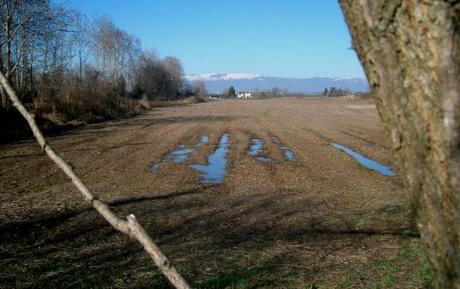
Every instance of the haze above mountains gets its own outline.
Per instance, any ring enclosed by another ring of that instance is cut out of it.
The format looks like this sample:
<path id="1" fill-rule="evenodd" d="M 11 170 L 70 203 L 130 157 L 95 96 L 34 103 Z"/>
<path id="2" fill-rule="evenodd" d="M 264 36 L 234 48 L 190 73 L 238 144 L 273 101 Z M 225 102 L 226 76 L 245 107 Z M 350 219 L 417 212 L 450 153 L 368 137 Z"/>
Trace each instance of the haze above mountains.
<path id="1" fill-rule="evenodd" d="M 326 88 L 334 87 L 342 89 L 346 89 L 355 92 L 365 92 L 369 90 L 366 78 L 343 78 L 323 77 L 301 78 L 275 77 L 255 74 L 239 73 L 229 73 L 227 74 L 197 74 L 187 75 L 186 79 L 191 82 L 199 80 L 203 81 L 210 93 L 219 93 L 231 86 L 235 87 L 236 91 L 243 91 L 270 90 L 275 87 L 288 90 L 291 93 L 304 93 L 309 94 L 320 93 Z"/>

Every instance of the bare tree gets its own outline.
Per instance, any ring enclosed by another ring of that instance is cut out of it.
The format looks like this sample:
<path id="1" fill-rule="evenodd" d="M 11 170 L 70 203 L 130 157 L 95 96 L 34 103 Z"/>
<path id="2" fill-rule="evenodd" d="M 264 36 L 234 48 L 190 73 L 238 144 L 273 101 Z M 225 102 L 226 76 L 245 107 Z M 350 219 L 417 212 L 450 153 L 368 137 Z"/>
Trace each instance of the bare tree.
<path id="1" fill-rule="evenodd" d="M 116 26 L 109 18 L 98 18 L 92 22 L 78 11 L 68 9 L 63 5 L 51 0 L 0 0 L 0 69 L 7 77 L 21 101 L 31 105 L 38 116 L 52 119 L 58 125 L 74 120 L 88 122 L 131 115 L 139 111 L 135 102 L 127 101 L 123 98 L 139 96 L 136 90 L 137 83 L 149 83 L 150 87 L 149 92 L 152 99 L 164 100 L 176 98 L 184 94 L 183 70 L 180 61 L 173 57 L 168 57 L 163 60 L 158 59 L 154 62 L 152 80 L 145 77 L 140 82 L 136 79 L 139 69 L 143 64 L 140 58 L 142 51 L 139 39 Z M 14 110 L 10 110 L 11 103 L 0 86 L 0 114 L 13 122 L 19 116 Z M 3 121 L 1 124 L 13 137 L 15 128 Z"/>
<path id="2" fill-rule="evenodd" d="M 460 289 L 460 75 L 460 3 L 456 1 L 427 0 L 423 1 L 381 0 L 341 0 L 340 2 L 353 38 L 353 47 L 357 52 L 366 73 L 380 116 L 383 121 L 402 173 L 408 185 L 417 217 L 417 224 L 433 270 L 435 275 L 437 287 L 447 289 Z"/>
<path id="3" fill-rule="evenodd" d="M 134 86 L 135 80 L 135 71 L 136 67 L 135 63 L 139 61 L 140 54 L 140 41 L 135 37 L 120 29 L 108 18 L 100 17 L 95 20 L 93 24 L 94 28 L 91 39 L 91 47 L 94 57 L 96 68 L 101 71 L 108 80 L 116 86 L 120 86 L 120 83 L 125 83 L 126 87 L 130 89 Z"/>
<path id="4" fill-rule="evenodd" d="M 208 92 L 205 83 L 202 81 L 198 80 L 194 82 L 194 86 L 193 89 L 194 93 L 196 96 L 200 96 L 205 97 L 203 96 L 208 96 Z"/>
<path id="5" fill-rule="evenodd" d="M 139 58 L 135 77 L 135 81 L 134 94 L 138 97 L 145 96 L 150 99 L 155 100 L 162 100 L 175 99 L 181 96 L 185 93 L 185 83 L 183 79 L 183 69 L 179 59 L 172 57 L 167 57 L 163 60 L 158 58 L 153 52 L 143 52 Z"/>
<path id="6" fill-rule="evenodd" d="M 282 94 L 281 89 L 280 89 L 277 87 L 273 87 L 271 91 L 271 97 L 280 97 Z"/>
<path id="7" fill-rule="evenodd" d="M 136 71 L 136 79 L 135 90 L 134 94 L 138 97 L 146 97 L 153 100 L 158 98 L 160 94 L 160 84 L 163 77 L 160 75 L 163 73 L 159 60 L 153 52 L 145 52 L 140 56 L 138 65 Z"/>
<path id="8" fill-rule="evenodd" d="M 88 38 L 89 31 L 88 26 L 89 28 L 89 21 L 87 17 L 77 10 L 72 10 L 72 28 L 73 32 L 71 37 L 77 56 L 78 60 L 78 73 L 80 81 L 83 77 L 83 66 L 88 53 L 89 37 Z"/>
<path id="9" fill-rule="evenodd" d="M 25 0 L 21 1 L 17 0 L 0 0 L 0 70 L 3 71 L 8 79 L 13 81 L 19 91 L 20 96 L 24 96 L 24 87 L 27 83 L 30 87 L 33 83 L 31 80 L 34 51 L 33 49 L 39 35 L 42 31 L 43 23 L 49 19 L 54 19 L 50 16 L 51 8 L 49 2 L 44 0 L 40 1 Z M 6 99 L 2 97 L 2 108 L 8 108 L 8 103 Z"/>
<path id="10" fill-rule="evenodd" d="M 164 66 L 167 73 L 169 82 L 168 89 L 169 90 L 167 94 L 173 98 L 176 98 L 180 96 L 183 85 L 183 80 L 184 74 L 182 65 L 179 59 L 175 57 L 167 56 L 163 61 Z"/>

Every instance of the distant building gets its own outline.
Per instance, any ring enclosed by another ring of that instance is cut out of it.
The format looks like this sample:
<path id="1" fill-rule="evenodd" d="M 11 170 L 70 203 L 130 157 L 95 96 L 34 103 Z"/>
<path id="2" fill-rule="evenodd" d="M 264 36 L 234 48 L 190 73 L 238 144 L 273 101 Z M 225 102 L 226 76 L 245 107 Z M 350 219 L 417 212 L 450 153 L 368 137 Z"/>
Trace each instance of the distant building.
<path id="1" fill-rule="evenodd" d="M 356 96 L 352 93 L 349 93 L 345 95 L 344 94 L 343 98 L 348 99 L 356 98 L 354 97 Z"/>
<path id="2" fill-rule="evenodd" d="M 240 99 L 247 99 L 254 98 L 254 93 L 252 92 L 246 91 L 242 91 L 237 93 L 237 98 Z"/>

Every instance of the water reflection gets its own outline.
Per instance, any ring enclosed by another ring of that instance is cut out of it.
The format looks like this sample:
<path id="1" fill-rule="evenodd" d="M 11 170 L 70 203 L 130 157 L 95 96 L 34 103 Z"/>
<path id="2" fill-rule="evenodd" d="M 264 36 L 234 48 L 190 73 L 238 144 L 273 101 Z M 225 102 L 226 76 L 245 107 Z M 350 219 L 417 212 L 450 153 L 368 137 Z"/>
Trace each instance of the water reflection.
<path id="1" fill-rule="evenodd" d="M 197 146 L 207 144 L 209 141 L 209 137 L 208 135 L 204 135 L 202 136 L 201 136 L 199 144 L 197 144 Z"/>
<path id="2" fill-rule="evenodd" d="M 295 159 L 295 153 L 286 146 L 279 141 L 276 137 L 272 137 L 273 141 L 283 152 L 286 158 L 287 159 L 291 161 Z"/>
<path id="3" fill-rule="evenodd" d="M 191 168 L 200 171 L 200 182 L 204 184 L 218 184 L 222 182 L 224 178 L 227 174 L 227 159 L 226 157 L 228 152 L 230 136 L 229 134 L 224 134 L 220 139 L 218 145 L 216 149 L 208 158 L 208 165 L 196 165 L 198 164 L 191 165 Z"/>
<path id="4" fill-rule="evenodd" d="M 194 149 L 190 147 L 188 147 L 184 144 L 181 144 L 177 146 L 176 150 L 173 151 L 169 153 L 160 160 L 159 161 L 154 163 L 149 166 L 151 172 L 156 172 L 159 168 L 159 167 L 162 162 L 166 162 L 170 163 L 177 164 L 184 162 L 190 159 L 190 154 L 193 153 Z M 210 138 L 206 135 L 202 135 L 199 142 L 193 147 L 198 147 L 208 143 Z"/>
<path id="5" fill-rule="evenodd" d="M 331 143 L 332 146 L 337 149 L 340 150 L 356 159 L 360 164 L 368 168 L 378 172 L 381 174 L 388 176 L 393 176 L 397 175 L 392 171 L 392 169 L 377 162 L 371 159 L 367 158 L 360 154 L 347 147 L 344 146 L 336 143 Z"/>
<path id="6" fill-rule="evenodd" d="M 251 156 L 256 157 L 257 160 L 264 162 L 274 162 L 273 160 L 269 158 L 264 156 L 260 156 L 261 153 L 263 149 L 264 145 L 262 140 L 257 138 L 253 138 L 252 140 L 251 138 L 251 145 L 249 149 L 248 154 Z"/>

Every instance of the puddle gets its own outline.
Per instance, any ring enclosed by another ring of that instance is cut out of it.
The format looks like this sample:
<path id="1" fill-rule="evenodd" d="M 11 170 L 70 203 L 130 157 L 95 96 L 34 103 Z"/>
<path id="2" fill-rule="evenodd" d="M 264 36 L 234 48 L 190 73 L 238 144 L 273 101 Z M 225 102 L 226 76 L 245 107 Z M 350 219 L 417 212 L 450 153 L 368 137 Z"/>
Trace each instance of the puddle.
<path id="1" fill-rule="evenodd" d="M 165 162 L 167 162 L 177 164 L 181 163 L 190 159 L 190 154 L 195 150 L 192 148 L 188 147 L 184 144 L 181 144 L 177 146 L 176 150 L 173 151 L 169 153 L 159 161 L 154 163 L 150 165 L 150 170 L 151 172 L 155 172 L 159 169 L 160 163 Z M 208 143 L 209 141 L 209 136 L 205 135 L 202 135 L 199 142 L 194 147 L 198 147 Z"/>
<path id="2" fill-rule="evenodd" d="M 189 159 L 189 155 L 195 150 L 190 148 L 184 148 L 186 149 L 182 149 L 174 151 L 171 153 L 166 157 L 166 161 L 177 164 L 185 161 Z"/>
<path id="3" fill-rule="evenodd" d="M 202 137 L 201 135 L 200 142 L 196 145 L 198 146 L 205 145 L 203 144 L 208 144 L 209 140 L 209 136 L 207 135 L 203 135 Z"/>
<path id="4" fill-rule="evenodd" d="M 191 148 L 187 148 L 182 144 L 178 146 L 176 150 L 169 153 L 159 161 L 154 163 L 150 165 L 150 171 L 152 172 L 156 172 L 159 168 L 159 167 L 162 162 L 167 162 L 177 164 L 181 163 L 189 159 L 189 155 L 195 150 Z"/>
<path id="5" fill-rule="evenodd" d="M 159 163 L 152 163 L 154 164 L 150 165 L 150 171 L 154 173 L 155 172 L 157 171 L 159 167 Z"/>
<path id="6" fill-rule="evenodd" d="M 275 162 L 271 159 L 267 157 L 257 157 L 256 159 L 263 162 L 268 162 L 273 163 Z"/>
<path id="7" fill-rule="evenodd" d="M 257 138 L 253 138 L 252 140 L 251 138 L 251 145 L 249 149 L 248 154 L 251 156 L 256 157 L 257 160 L 264 162 L 274 162 L 273 160 L 267 157 L 261 156 L 259 156 L 263 149 L 264 145 L 262 140 Z"/>
<path id="8" fill-rule="evenodd" d="M 251 156 L 255 156 L 259 154 L 262 151 L 263 147 L 263 142 L 259 139 L 251 139 L 251 143 L 252 143 L 249 149 L 249 150 L 248 154 Z"/>
<path id="9" fill-rule="evenodd" d="M 291 161 L 295 159 L 295 153 L 286 146 L 279 141 L 276 137 L 272 137 L 273 141 L 283 152 L 286 158 L 286 159 Z"/>
<path id="10" fill-rule="evenodd" d="M 227 161 L 226 157 L 228 150 L 230 137 L 229 134 L 224 134 L 220 139 L 218 145 L 216 149 L 208 158 L 208 165 L 191 165 L 191 169 L 192 168 L 201 172 L 200 176 L 201 178 L 200 182 L 204 184 L 218 184 L 222 182 L 227 173 Z"/>
<path id="11" fill-rule="evenodd" d="M 289 160 L 294 160 L 295 156 L 295 153 L 288 148 L 284 146 L 283 146 L 281 147 L 280 147 L 283 151 L 285 155 L 285 157 Z"/>
<path id="12" fill-rule="evenodd" d="M 340 150 L 356 159 L 360 164 L 368 168 L 378 172 L 381 174 L 388 176 L 396 176 L 396 175 L 392 170 L 392 169 L 377 162 L 368 158 L 367 158 L 351 149 L 339 144 L 335 143 L 331 143 L 332 146 L 337 149 Z"/>

